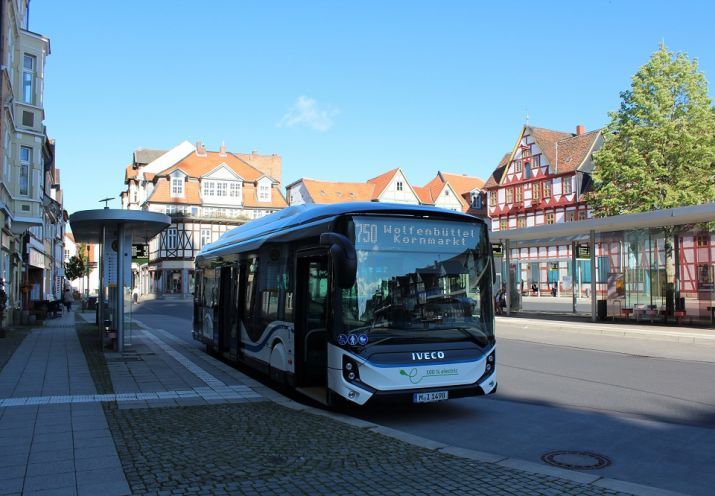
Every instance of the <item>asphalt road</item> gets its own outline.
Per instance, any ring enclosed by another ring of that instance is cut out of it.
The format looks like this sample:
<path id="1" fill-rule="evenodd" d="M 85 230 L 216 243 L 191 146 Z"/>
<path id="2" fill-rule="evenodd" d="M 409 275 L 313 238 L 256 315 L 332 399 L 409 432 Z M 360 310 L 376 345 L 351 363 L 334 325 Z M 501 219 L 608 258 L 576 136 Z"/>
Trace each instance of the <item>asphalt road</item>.
<path id="1" fill-rule="evenodd" d="M 356 416 L 444 443 L 537 462 L 543 454 L 553 450 L 589 451 L 608 457 L 611 466 L 587 472 L 608 477 L 698 495 L 710 495 L 715 484 L 715 385 L 715 344 L 691 344 L 619 337 L 587 335 L 549 330 L 548 323 L 527 330 L 517 319 L 502 318 L 497 322 L 499 392 L 493 396 L 459 399 L 437 404 L 396 406 L 375 405 L 355 412 Z M 168 300 L 140 302 L 134 316 L 149 326 L 162 328 L 190 342 L 191 303 Z"/>

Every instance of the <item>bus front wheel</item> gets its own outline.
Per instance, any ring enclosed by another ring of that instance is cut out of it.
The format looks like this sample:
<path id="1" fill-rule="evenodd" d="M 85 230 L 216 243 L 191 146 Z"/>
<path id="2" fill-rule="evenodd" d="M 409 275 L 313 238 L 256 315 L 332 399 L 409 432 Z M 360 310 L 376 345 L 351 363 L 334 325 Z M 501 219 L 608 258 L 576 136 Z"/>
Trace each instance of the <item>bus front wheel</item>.
<path id="1" fill-rule="evenodd" d="M 285 385 L 286 381 L 286 374 L 285 372 L 287 364 L 287 355 L 283 344 L 279 342 L 272 349 L 269 361 L 269 376 L 271 380 L 281 385 Z"/>

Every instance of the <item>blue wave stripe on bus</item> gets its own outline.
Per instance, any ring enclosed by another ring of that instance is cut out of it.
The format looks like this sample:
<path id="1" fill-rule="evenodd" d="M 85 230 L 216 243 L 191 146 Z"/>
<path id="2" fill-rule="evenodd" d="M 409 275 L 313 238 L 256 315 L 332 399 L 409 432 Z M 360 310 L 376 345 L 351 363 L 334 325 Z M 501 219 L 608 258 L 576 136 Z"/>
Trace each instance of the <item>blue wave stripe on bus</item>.
<path id="1" fill-rule="evenodd" d="M 294 329 L 284 324 L 279 324 L 274 327 L 258 344 L 241 343 L 241 348 L 251 352 L 258 352 L 263 349 L 267 341 L 270 340 L 277 331 L 283 329 L 288 329 L 290 333 L 294 332 Z"/>
<path id="2" fill-rule="evenodd" d="M 475 359 L 456 360 L 448 361 L 428 361 L 412 362 L 400 364 L 381 364 L 370 361 L 360 356 L 343 349 L 345 353 L 357 359 L 358 362 L 361 362 L 377 368 L 386 368 L 409 367 L 427 366 L 431 365 L 436 366 L 444 366 L 453 364 L 470 363 L 478 362 L 485 359 L 491 352 L 495 350 L 495 346 L 479 358 Z"/>

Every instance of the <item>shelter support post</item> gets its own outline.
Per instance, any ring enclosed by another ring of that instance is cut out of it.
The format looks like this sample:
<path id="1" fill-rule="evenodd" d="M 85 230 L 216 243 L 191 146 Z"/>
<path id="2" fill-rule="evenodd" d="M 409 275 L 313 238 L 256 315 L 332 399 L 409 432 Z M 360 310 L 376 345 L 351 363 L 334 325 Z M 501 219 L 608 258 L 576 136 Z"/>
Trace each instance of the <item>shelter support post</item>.
<path id="1" fill-rule="evenodd" d="M 125 283 L 124 278 L 124 259 L 123 254 L 125 249 L 124 244 L 124 223 L 119 223 L 117 229 L 117 268 L 116 289 L 115 293 L 116 301 L 116 318 L 115 318 L 117 334 L 117 349 L 120 353 L 124 351 L 124 339 L 125 335 L 124 328 L 124 287 Z"/>
<path id="2" fill-rule="evenodd" d="M 674 294 L 675 299 L 674 310 L 684 310 L 684 308 L 679 308 L 680 302 L 680 237 L 677 229 L 674 229 L 673 237 L 674 251 L 673 255 L 674 257 Z"/>
<path id="3" fill-rule="evenodd" d="M 571 277 L 572 299 L 572 312 L 576 314 L 577 296 L 577 256 L 577 243 L 572 241 L 571 246 Z"/>
<path id="4" fill-rule="evenodd" d="M 590 282 L 591 310 L 591 318 L 592 322 L 596 322 L 597 316 L 596 271 L 596 240 L 595 231 L 591 230 L 589 243 L 590 247 L 590 270 L 591 278 Z"/>
<path id="5" fill-rule="evenodd" d="M 509 316 L 511 307 L 511 294 L 512 288 L 511 269 L 510 245 L 508 240 L 505 240 L 504 245 L 504 254 L 506 274 L 506 292 L 505 296 L 506 300 L 506 315 Z"/>
<path id="6" fill-rule="evenodd" d="M 104 259 L 106 252 L 105 248 L 106 238 L 106 225 L 102 224 L 99 245 L 99 258 L 98 262 L 99 266 L 99 275 L 97 304 L 98 306 L 96 310 L 100 337 L 100 343 L 104 344 L 104 321 L 106 318 L 104 304 L 105 287 L 104 283 L 105 271 L 105 266 Z"/>

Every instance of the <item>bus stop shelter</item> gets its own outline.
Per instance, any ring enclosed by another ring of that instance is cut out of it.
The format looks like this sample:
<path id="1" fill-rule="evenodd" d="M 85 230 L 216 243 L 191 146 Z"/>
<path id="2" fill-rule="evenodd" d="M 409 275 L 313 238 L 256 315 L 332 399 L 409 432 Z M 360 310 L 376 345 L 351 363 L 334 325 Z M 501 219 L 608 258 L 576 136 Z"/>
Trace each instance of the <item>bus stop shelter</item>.
<path id="1" fill-rule="evenodd" d="M 131 257 L 132 245 L 136 243 L 145 244 L 172 223 L 169 216 L 154 212 L 105 208 L 100 209 L 80 211 L 70 215 L 69 221 L 75 241 L 79 243 L 91 243 L 100 245 L 98 317 L 101 333 L 104 321 L 110 319 L 110 326 L 117 331 L 117 350 L 124 351 L 126 330 L 124 319 L 125 287 L 131 284 L 131 277 L 126 274 L 131 274 Z M 108 286 L 116 288 L 110 295 L 108 307 L 110 314 L 106 316 L 104 302 Z"/>
<path id="2" fill-rule="evenodd" d="M 715 310 L 713 301 L 715 277 L 715 203 L 516 229 L 491 233 L 499 281 L 507 290 L 506 314 L 522 309 L 521 302 L 539 301 L 523 311 L 538 311 L 539 306 L 547 307 L 558 299 L 562 304 L 570 298 L 569 312 L 590 313 L 593 322 L 605 315 L 629 318 L 677 318 L 682 317 L 707 319 L 712 323 Z"/>

